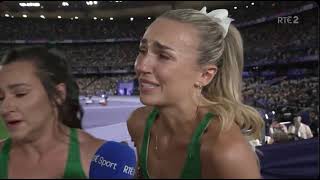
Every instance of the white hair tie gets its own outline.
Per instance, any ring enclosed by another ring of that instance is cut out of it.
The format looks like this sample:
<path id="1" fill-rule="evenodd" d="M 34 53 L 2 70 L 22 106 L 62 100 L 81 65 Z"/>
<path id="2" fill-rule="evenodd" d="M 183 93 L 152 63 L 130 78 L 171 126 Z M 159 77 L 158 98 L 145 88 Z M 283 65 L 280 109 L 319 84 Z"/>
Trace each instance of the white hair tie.
<path id="1" fill-rule="evenodd" d="M 202 13 L 206 15 L 212 19 L 212 20 L 216 22 L 221 26 L 222 26 L 224 30 L 223 35 L 224 38 L 226 36 L 231 22 L 235 20 L 233 19 L 228 17 L 228 10 L 224 9 L 217 9 L 212 11 L 208 13 L 206 11 L 207 9 L 205 5 L 200 11 Z"/>

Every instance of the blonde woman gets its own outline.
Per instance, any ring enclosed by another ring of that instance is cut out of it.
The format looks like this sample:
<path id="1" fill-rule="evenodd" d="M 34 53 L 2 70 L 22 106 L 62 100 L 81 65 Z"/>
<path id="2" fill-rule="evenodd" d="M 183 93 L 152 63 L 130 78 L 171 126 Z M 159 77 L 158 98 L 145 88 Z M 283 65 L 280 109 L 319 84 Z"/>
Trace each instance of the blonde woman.
<path id="1" fill-rule="evenodd" d="M 146 105 L 133 112 L 127 123 L 129 132 L 137 148 L 139 161 L 139 167 L 137 171 L 137 177 L 150 178 L 261 178 L 256 155 L 247 141 L 248 137 L 258 138 L 263 121 L 256 110 L 242 103 L 241 90 L 243 59 L 243 51 L 241 35 L 235 27 L 229 23 L 233 20 L 228 17 L 228 10 L 217 10 L 207 14 L 205 7 L 202 11 L 187 9 L 171 10 L 158 17 L 147 29 L 140 43 L 139 52 L 135 64 L 135 70 L 139 81 L 140 95 L 141 102 Z"/>

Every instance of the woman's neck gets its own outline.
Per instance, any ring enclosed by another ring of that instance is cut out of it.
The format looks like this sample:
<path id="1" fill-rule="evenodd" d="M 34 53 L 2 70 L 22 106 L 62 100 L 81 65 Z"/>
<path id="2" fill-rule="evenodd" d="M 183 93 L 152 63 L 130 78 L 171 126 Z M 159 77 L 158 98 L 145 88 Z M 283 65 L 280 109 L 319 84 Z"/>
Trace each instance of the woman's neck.
<path id="1" fill-rule="evenodd" d="M 193 134 L 194 130 L 197 126 L 202 117 L 203 112 L 202 114 L 203 109 L 200 109 L 198 105 L 194 104 L 195 105 L 191 105 L 187 103 L 182 103 L 179 105 L 163 107 L 159 107 L 159 120 L 157 121 L 156 122 L 161 130 L 168 133 L 169 135 L 174 137 L 177 136 L 181 137 L 186 136 L 190 136 Z"/>
<path id="2" fill-rule="evenodd" d="M 40 131 L 34 133 L 34 134 L 27 138 L 23 140 L 15 141 L 13 138 L 12 148 L 17 150 L 22 153 L 23 153 L 27 156 L 37 156 L 41 157 L 49 152 L 54 150 L 59 147 L 59 145 L 64 143 L 68 144 L 69 134 L 69 128 L 66 126 L 61 124 L 57 124 L 53 126 L 47 126 Z"/>

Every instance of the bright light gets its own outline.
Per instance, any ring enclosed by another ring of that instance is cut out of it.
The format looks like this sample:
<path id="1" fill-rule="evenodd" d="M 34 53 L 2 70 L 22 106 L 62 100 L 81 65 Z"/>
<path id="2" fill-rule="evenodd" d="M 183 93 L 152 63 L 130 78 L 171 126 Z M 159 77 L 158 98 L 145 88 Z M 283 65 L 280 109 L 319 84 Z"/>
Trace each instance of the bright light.
<path id="1" fill-rule="evenodd" d="M 62 2 L 62 6 L 69 6 L 69 3 L 67 2 Z"/>
<path id="2" fill-rule="evenodd" d="M 92 19 L 97 20 L 97 17 L 95 17 Z"/>
<path id="3" fill-rule="evenodd" d="M 73 20 L 73 18 L 70 19 Z"/>
<path id="4" fill-rule="evenodd" d="M 265 115 L 266 119 L 269 119 L 268 115 L 266 113 Z"/>
<path id="5" fill-rule="evenodd" d="M 77 15 L 76 17 L 75 15 L 75 19 L 78 19 Z"/>
<path id="6" fill-rule="evenodd" d="M 11 18 L 14 18 L 14 16 L 11 16 Z"/>
<path id="7" fill-rule="evenodd" d="M 9 14 L 5 14 L 5 17 L 10 17 L 10 15 Z"/>
<path id="8" fill-rule="evenodd" d="M 150 18 L 152 17 L 148 17 L 148 20 L 152 19 Z"/>
<path id="9" fill-rule="evenodd" d="M 234 8 L 235 9 L 237 9 L 236 5 Z"/>
<path id="10" fill-rule="evenodd" d="M 112 17 L 110 17 L 111 22 L 113 20 L 115 19 Z"/>
<path id="11" fill-rule="evenodd" d="M 34 5 L 32 6 L 36 7 L 40 7 L 40 3 L 38 2 L 32 4 Z"/>
<path id="12" fill-rule="evenodd" d="M 27 3 L 20 3 L 18 4 L 22 7 L 40 7 L 40 3 L 38 2 L 32 3 L 34 2 L 29 2 Z"/>
<path id="13" fill-rule="evenodd" d="M 275 111 L 272 111 L 273 116 L 275 113 Z"/>
<path id="14" fill-rule="evenodd" d="M 23 14 L 22 17 L 27 18 L 27 15 L 25 14 Z"/>
<path id="15" fill-rule="evenodd" d="M 45 16 L 44 15 L 40 15 L 41 18 L 44 19 L 45 19 Z"/>
<path id="16" fill-rule="evenodd" d="M 254 5 L 254 2 L 252 2 L 251 5 Z"/>
<path id="17" fill-rule="evenodd" d="M 103 19 L 101 19 L 99 20 L 103 21 Z"/>
<path id="18" fill-rule="evenodd" d="M 132 17 L 130 17 L 130 21 L 133 21 L 135 19 Z"/>
<path id="19" fill-rule="evenodd" d="M 88 6 L 97 5 L 99 3 L 96 1 L 86 1 L 86 3 Z"/>
<path id="20" fill-rule="evenodd" d="M 248 8 L 247 4 L 246 7 L 247 8 Z"/>
<path id="21" fill-rule="evenodd" d="M 57 16 L 59 20 L 60 18 L 61 20 L 61 16 Z"/>

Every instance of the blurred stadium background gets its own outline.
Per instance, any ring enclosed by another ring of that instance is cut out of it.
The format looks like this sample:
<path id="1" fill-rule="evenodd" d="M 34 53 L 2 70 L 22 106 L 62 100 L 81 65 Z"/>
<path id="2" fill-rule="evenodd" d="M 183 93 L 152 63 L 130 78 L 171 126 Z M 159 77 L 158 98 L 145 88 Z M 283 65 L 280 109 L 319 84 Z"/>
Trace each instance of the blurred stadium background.
<path id="1" fill-rule="evenodd" d="M 265 143 L 265 137 L 269 135 L 269 127 L 273 119 L 277 120 L 288 127 L 292 122 L 292 118 L 297 115 L 301 115 L 304 123 L 310 126 L 316 137 L 318 133 L 319 99 L 319 76 L 318 72 L 319 64 L 319 8 L 315 1 L 195 1 L 39 1 L 1 1 L 0 6 L 0 58 L 10 48 L 32 45 L 43 45 L 57 49 L 65 53 L 72 66 L 72 70 L 81 89 L 81 101 L 85 110 L 83 125 L 84 129 L 96 136 L 105 139 L 130 141 L 125 125 L 126 119 L 133 110 L 142 105 L 138 98 L 137 81 L 134 75 L 134 63 L 138 50 L 139 41 L 148 25 L 159 15 L 168 9 L 190 8 L 201 9 L 204 5 L 210 10 L 221 8 L 228 9 L 231 17 L 235 19 L 234 23 L 239 29 L 244 39 L 245 59 L 243 94 L 245 103 L 257 108 L 265 120 L 266 124 L 261 142 Z M 0 122 L 0 139 L 6 135 L 5 131 Z M 286 17 L 291 17 L 291 22 L 279 21 Z M 316 113 L 316 117 L 308 115 L 312 112 Z"/>

